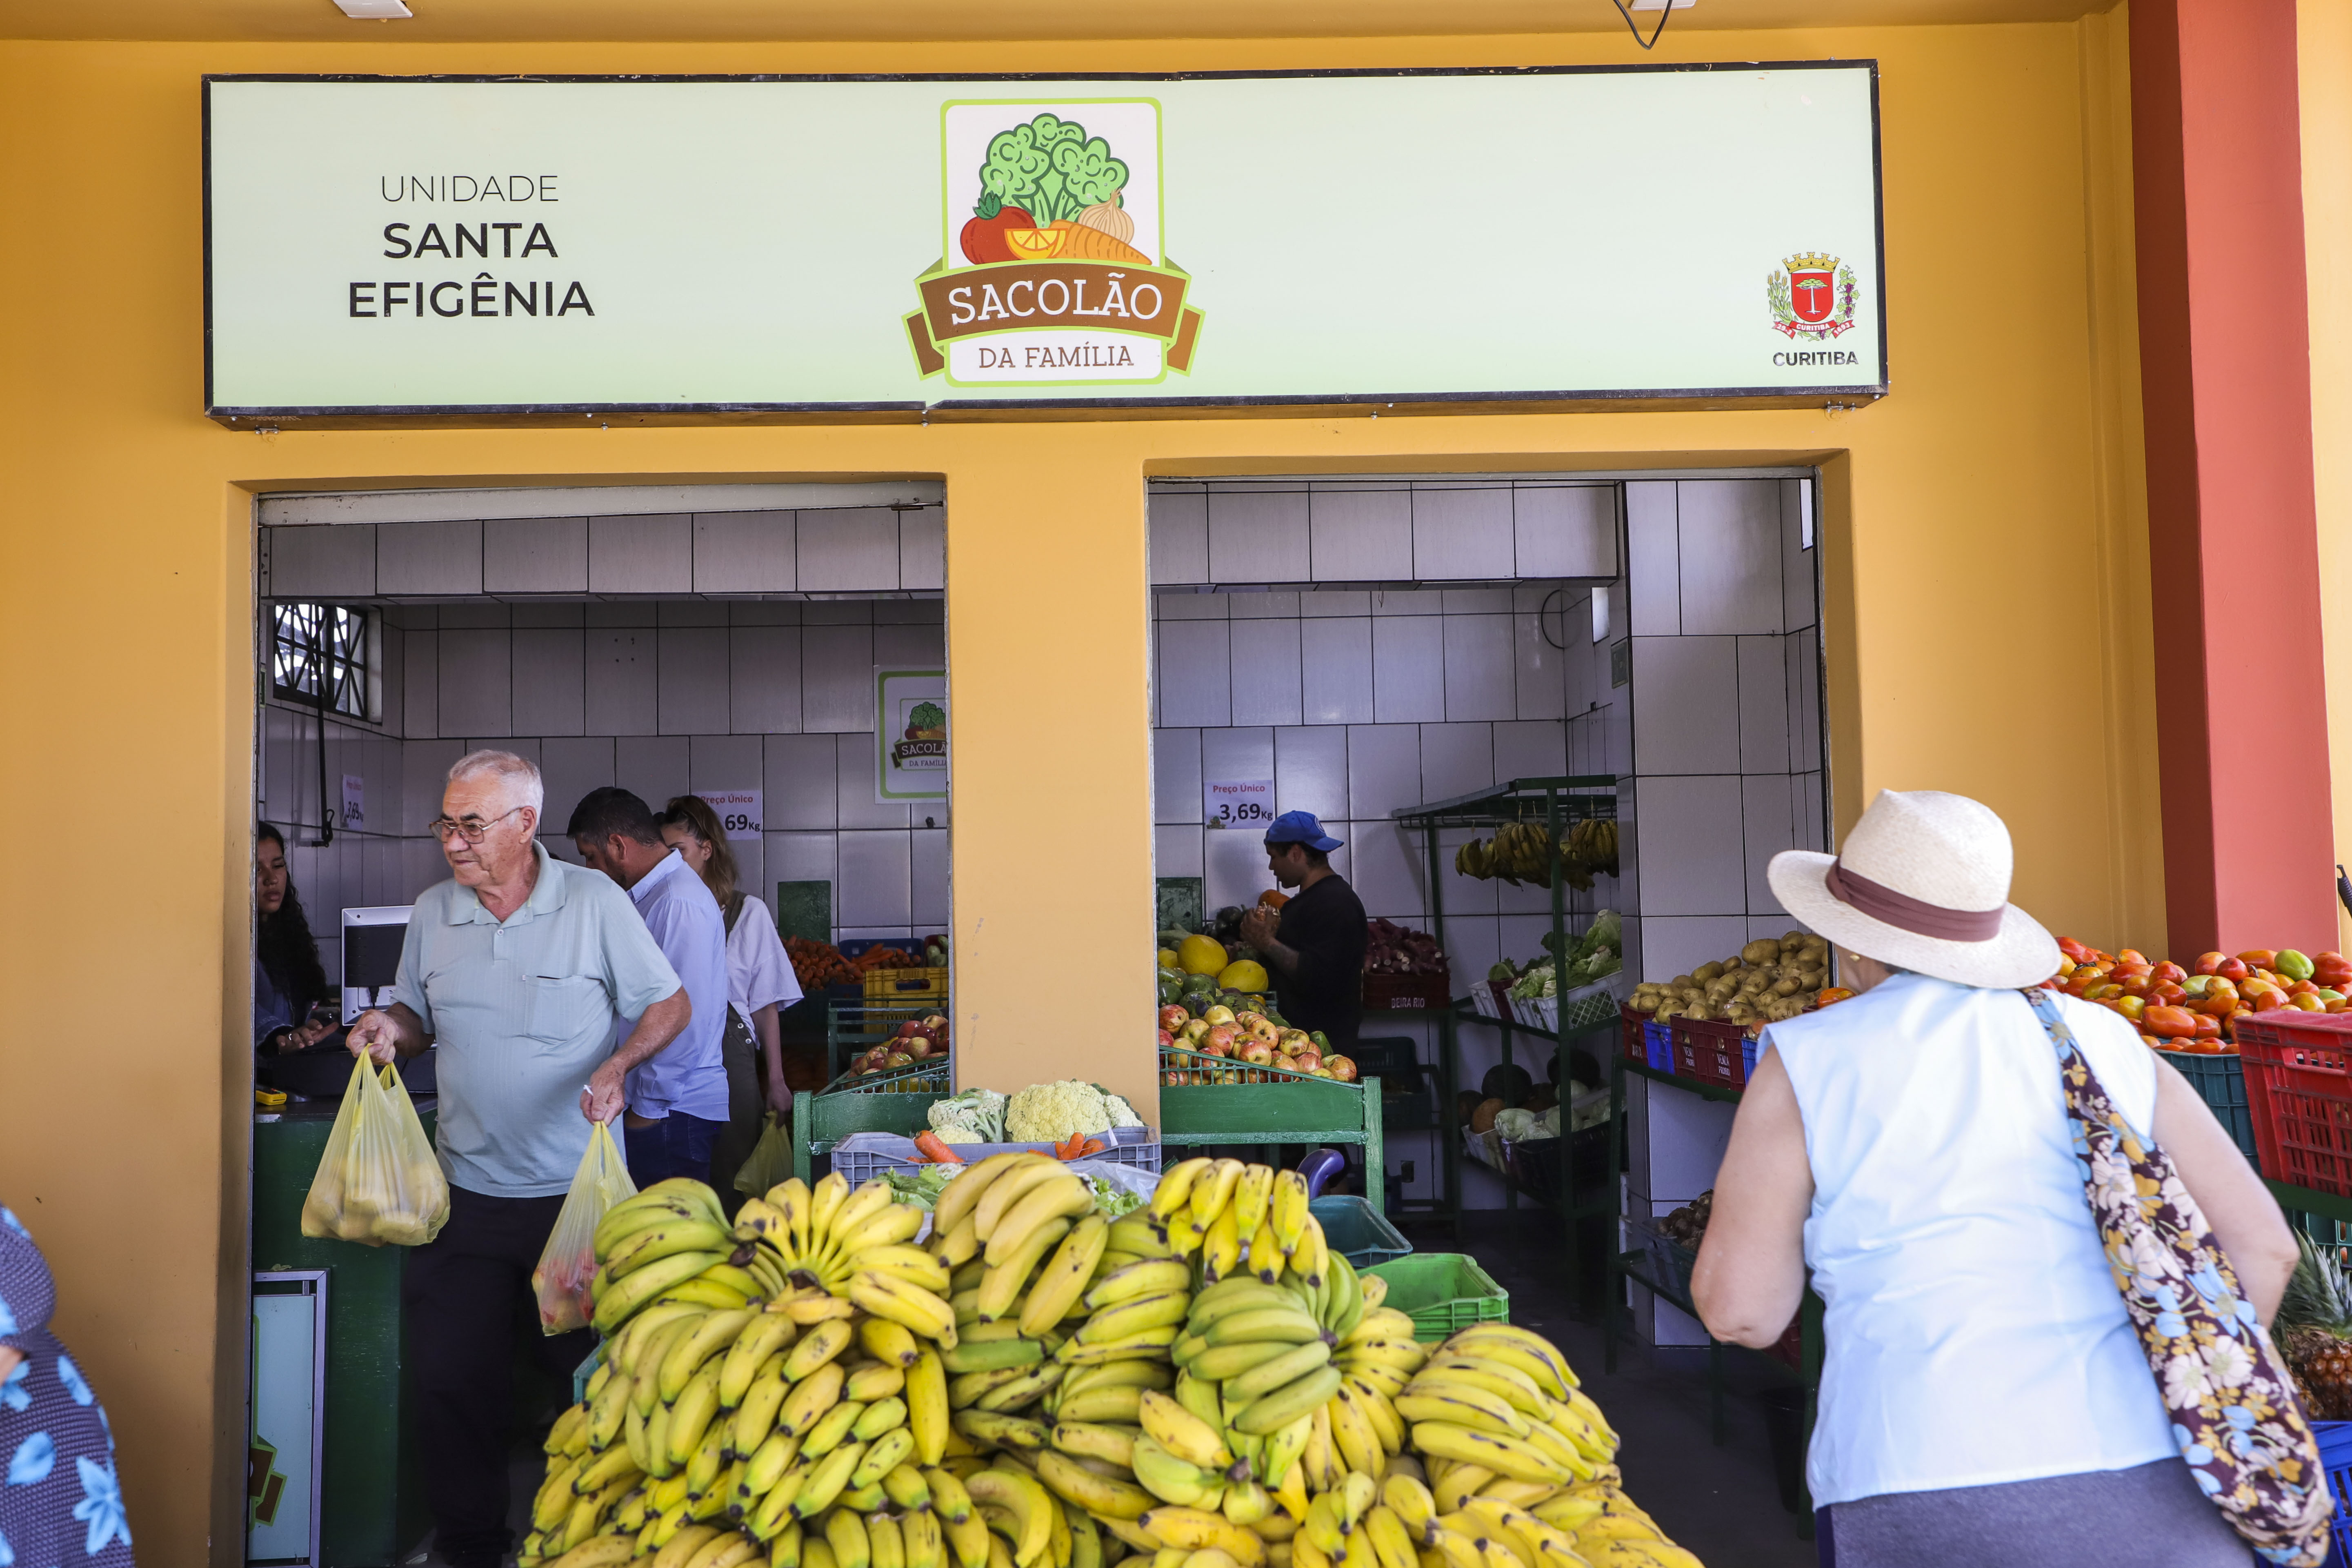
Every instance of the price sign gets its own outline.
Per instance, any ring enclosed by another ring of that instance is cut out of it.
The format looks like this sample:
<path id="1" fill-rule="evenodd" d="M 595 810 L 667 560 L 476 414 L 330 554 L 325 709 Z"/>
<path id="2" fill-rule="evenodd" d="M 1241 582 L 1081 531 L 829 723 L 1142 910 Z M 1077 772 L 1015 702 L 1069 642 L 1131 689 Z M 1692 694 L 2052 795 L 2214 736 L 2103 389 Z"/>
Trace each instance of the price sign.
<path id="1" fill-rule="evenodd" d="M 340 827 L 347 831 L 361 831 L 366 827 L 363 776 L 343 775 L 341 781 L 341 808 L 339 819 Z"/>
<path id="2" fill-rule="evenodd" d="M 718 816 L 730 841 L 759 841 L 762 833 L 762 789 L 704 789 L 698 792 Z"/>
<path id="3" fill-rule="evenodd" d="M 1275 819 L 1274 785 L 1272 779 L 1247 779 L 1244 780 L 1209 780 L 1204 782 L 1204 820 L 1208 826 L 1264 830 Z"/>

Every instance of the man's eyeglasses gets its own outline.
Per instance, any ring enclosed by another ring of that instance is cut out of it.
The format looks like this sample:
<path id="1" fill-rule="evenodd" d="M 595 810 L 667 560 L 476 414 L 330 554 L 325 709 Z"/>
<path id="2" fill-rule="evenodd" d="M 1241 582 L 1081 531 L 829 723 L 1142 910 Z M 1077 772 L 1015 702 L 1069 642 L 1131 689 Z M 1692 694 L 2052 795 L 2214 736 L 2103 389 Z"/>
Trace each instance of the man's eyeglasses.
<path id="1" fill-rule="evenodd" d="M 487 821 L 472 817 L 457 821 L 444 816 L 432 821 L 427 826 L 436 839 L 446 843 L 452 835 L 461 835 L 468 844 L 479 844 L 493 826 L 524 809 L 519 807 Z"/>

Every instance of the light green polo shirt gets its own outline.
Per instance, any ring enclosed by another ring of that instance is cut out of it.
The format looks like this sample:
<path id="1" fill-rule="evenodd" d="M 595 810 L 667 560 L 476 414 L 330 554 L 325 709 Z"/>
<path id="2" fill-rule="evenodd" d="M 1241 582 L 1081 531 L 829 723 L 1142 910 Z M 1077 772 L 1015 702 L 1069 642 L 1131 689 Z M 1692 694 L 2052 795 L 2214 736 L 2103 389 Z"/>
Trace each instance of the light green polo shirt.
<path id="1" fill-rule="evenodd" d="M 591 1128 L 578 1108 L 580 1094 L 593 1071 L 646 1008 L 679 991 L 680 982 L 626 893 L 602 873 L 553 860 L 537 844 L 538 881 L 528 901 L 500 924 L 473 892 L 452 879 L 420 895 L 408 924 L 393 995 L 417 1015 L 438 1046 L 438 1155 L 451 1185 L 491 1197 L 541 1197 L 566 1193 L 586 1149 Z"/>

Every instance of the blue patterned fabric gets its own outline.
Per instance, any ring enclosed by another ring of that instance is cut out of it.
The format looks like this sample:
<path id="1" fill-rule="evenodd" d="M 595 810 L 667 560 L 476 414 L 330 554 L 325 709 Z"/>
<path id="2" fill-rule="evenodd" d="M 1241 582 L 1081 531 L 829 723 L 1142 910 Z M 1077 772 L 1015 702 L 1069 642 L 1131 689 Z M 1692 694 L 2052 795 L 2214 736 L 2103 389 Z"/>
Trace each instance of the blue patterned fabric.
<path id="1" fill-rule="evenodd" d="M 131 1568 L 131 1543 L 110 1427 L 91 1385 L 47 1328 L 55 1302 L 54 1285 L 45 1260 L 17 1215 L 0 1207 L 0 1345 L 25 1357 L 0 1383 L 0 1568 Z"/>

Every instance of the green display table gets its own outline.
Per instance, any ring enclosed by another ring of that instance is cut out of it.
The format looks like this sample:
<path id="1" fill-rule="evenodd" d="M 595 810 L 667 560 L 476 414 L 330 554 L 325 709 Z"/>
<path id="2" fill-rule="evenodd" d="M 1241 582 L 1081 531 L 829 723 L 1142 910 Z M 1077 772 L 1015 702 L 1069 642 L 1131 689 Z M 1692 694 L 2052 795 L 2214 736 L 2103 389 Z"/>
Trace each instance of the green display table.
<path id="1" fill-rule="evenodd" d="M 257 1114 L 253 1129 L 252 1267 L 257 1272 L 324 1269 L 329 1276 L 320 1546 L 322 1568 L 388 1568 L 416 1544 L 428 1528 L 413 1442 L 414 1394 L 401 1369 L 402 1322 L 400 1291 L 406 1249 L 306 1238 L 300 1233 L 300 1213 L 339 1106 L 333 1100 L 290 1103 L 273 1118 Z M 436 1118 L 429 1102 L 419 1109 L 429 1136 Z"/>

